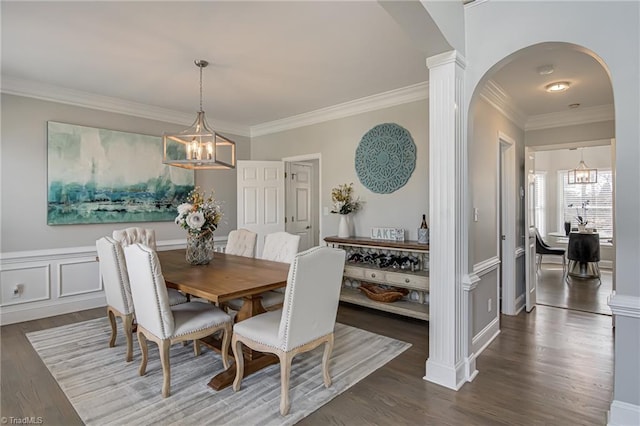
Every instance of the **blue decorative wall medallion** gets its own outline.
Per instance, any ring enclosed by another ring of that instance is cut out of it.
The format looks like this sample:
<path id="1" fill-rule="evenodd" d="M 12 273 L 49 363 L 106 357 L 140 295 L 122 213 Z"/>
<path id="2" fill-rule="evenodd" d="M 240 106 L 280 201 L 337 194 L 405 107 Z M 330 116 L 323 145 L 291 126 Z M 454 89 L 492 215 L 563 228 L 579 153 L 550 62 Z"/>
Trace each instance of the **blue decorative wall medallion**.
<path id="1" fill-rule="evenodd" d="M 410 133 L 402 127 L 393 123 L 384 123 L 376 126 L 367 132 L 362 138 L 356 150 L 355 159 L 355 167 L 360 182 L 367 188 L 376 193 L 392 193 L 406 184 L 415 168 L 416 156 L 416 147 Z"/>

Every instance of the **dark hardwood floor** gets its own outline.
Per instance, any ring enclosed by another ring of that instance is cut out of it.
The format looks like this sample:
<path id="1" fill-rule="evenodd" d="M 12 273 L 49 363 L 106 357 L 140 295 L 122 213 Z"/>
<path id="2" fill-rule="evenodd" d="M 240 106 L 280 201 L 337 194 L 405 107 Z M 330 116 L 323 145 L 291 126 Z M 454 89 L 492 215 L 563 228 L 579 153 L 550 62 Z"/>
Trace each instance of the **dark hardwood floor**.
<path id="1" fill-rule="evenodd" d="M 604 425 L 612 391 L 613 375 L 613 344 L 611 317 L 539 305 L 531 314 L 522 313 L 514 317 L 502 316 L 500 336 L 477 358 L 479 376 L 456 392 L 423 380 L 428 348 L 428 323 L 349 305 L 341 305 L 338 316 L 340 322 L 412 343 L 411 348 L 346 391 L 299 423 L 305 425 Z M 1 416 L 8 417 L 42 416 L 44 424 L 57 425 L 82 424 L 80 419 L 25 337 L 24 333 L 104 316 L 104 308 L 1 327 Z"/>
<path id="2" fill-rule="evenodd" d="M 606 302 L 612 291 L 612 271 L 608 269 L 601 269 L 601 280 L 591 279 L 569 278 L 568 283 L 564 278 L 563 270 L 560 264 L 543 263 L 538 275 L 537 300 L 539 304 L 606 315 L 611 315 L 611 309 Z"/>

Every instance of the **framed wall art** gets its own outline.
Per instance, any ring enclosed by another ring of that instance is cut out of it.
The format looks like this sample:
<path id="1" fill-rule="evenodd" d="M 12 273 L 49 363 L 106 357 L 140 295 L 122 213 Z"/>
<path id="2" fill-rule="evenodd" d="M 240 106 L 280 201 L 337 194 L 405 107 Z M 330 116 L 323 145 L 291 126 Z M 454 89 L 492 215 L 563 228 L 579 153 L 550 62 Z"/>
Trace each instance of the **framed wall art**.
<path id="1" fill-rule="evenodd" d="M 52 225 L 84 224 L 132 222 L 172 221 L 177 214 L 177 206 L 185 200 L 188 194 L 194 187 L 194 171 L 167 166 L 162 163 L 162 141 L 160 137 L 48 121 L 48 195 L 47 224 Z"/>

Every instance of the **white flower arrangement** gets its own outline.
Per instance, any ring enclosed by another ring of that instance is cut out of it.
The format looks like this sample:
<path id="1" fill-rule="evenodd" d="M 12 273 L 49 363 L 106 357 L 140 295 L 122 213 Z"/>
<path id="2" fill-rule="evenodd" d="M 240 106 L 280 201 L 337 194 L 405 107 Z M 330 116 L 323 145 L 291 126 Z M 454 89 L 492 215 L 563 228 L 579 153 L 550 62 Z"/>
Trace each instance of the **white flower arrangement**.
<path id="1" fill-rule="evenodd" d="M 361 207 L 361 202 L 359 198 L 355 199 L 353 197 L 353 183 L 347 184 L 338 185 L 338 187 L 332 189 L 332 198 L 333 208 L 330 212 L 344 215 L 359 211 Z"/>
<path id="2" fill-rule="evenodd" d="M 207 198 L 204 193 L 199 192 L 201 188 L 197 187 L 188 194 L 187 202 L 180 204 L 177 209 L 179 213 L 175 219 L 175 223 L 179 226 L 187 230 L 190 235 L 203 235 L 215 232 L 223 215 L 220 205 L 213 197 L 213 193 Z"/>

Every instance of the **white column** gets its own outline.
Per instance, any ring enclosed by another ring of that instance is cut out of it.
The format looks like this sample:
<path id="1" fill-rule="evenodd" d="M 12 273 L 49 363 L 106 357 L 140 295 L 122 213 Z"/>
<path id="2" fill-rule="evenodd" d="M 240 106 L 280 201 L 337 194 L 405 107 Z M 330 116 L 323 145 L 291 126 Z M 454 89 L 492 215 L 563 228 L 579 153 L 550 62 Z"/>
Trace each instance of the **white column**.
<path id="1" fill-rule="evenodd" d="M 430 310 L 429 333 L 429 357 L 426 363 L 426 380 L 457 390 L 468 380 L 467 374 L 471 373 L 465 365 L 469 349 L 469 317 L 462 280 L 468 272 L 468 237 L 466 120 L 462 106 L 464 97 L 464 60 L 458 52 L 450 51 L 428 58 L 427 65 L 429 69 L 429 175 L 430 248 Z"/>

